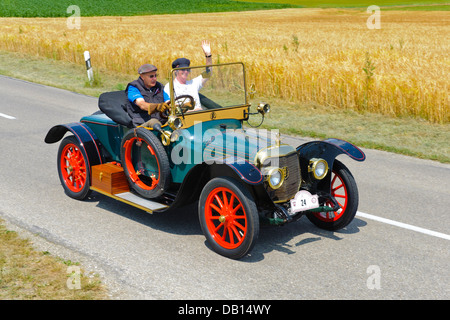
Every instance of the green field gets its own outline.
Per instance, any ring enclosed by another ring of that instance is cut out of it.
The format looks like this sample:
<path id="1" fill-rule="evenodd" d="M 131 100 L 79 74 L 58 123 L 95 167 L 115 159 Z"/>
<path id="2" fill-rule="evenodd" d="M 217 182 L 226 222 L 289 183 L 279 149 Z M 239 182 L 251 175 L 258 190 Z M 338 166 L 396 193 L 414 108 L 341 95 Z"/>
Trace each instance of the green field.
<path id="1" fill-rule="evenodd" d="M 67 9 L 70 5 L 77 5 L 80 9 L 82 16 L 114 16 L 121 15 L 126 16 L 137 15 L 160 14 L 176 14 L 206 12 L 220 12 L 271 9 L 276 9 L 294 7 L 298 7 L 296 4 L 270 3 L 264 1 L 259 2 L 241 2 L 226 0 L 185 0 L 181 1 L 177 0 L 136 0 L 132 1 L 114 0 L 99 0 L 95 1 L 85 0 L 63 0 L 59 1 L 49 0 L 1 0 L 0 5 L 0 16 L 5 17 L 63 17 L 68 16 Z"/>
<path id="2" fill-rule="evenodd" d="M 351 1 L 321 0 L 317 1 L 299 0 L 248 0 L 244 1 L 218 0 L 146 0 L 125 1 L 121 0 L 99 0 L 95 1 L 85 0 L 63 0 L 59 1 L 49 0 L 2 0 L 0 4 L 0 17 L 66 17 L 74 12 L 67 12 L 68 7 L 75 4 L 79 7 L 82 16 L 124 16 L 158 14 L 177 14 L 207 12 L 218 12 L 275 9 L 296 7 L 345 8 L 366 8 L 375 2 L 357 0 Z M 450 6 L 448 1 L 392 1 L 380 0 L 375 3 L 379 6 L 408 6 L 401 9 L 426 10 L 448 10 Z"/>

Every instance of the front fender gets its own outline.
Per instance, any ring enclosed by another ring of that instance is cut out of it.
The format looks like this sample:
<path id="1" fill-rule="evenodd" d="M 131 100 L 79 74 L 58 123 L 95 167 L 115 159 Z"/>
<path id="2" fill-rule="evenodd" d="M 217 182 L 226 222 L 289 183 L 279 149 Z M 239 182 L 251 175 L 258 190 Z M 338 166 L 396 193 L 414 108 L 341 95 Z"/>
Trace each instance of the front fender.
<path id="1" fill-rule="evenodd" d="M 334 138 L 330 138 L 323 141 L 325 143 L 331 144 L 337 148 L 342 152 L 339 153 L 344 153 L 354 160 L 359 161 L 361 162 L 365 160 L 366 157 L 363 151 L 356 146 L 346 141 Z"/>
<path id="2" fill-rule="evenodd" d="M 47 144 L 55 143 L 61 140 L 67 131 L 71 131 L 78 140 L 81 146 L 84 150 L 87 156 L 89 161 L 89 165 L 91 166 L 103 163 L 103 159 L 102 154 L 100 151 L 100 143 L 97 137 L 93 131 L 86 125 L 79 122 L 69 123 L 70 124 L 57 125 L 51 128 L 47 134 L 44 140 Z"/>
<path id="3" fill-rule="evenodd" d="M 299 154 L 299 158 L 309 161 L 309 159 L 314 158 L 321 158 L 327 161 L 330 166 L 331 166 L 337 156 L 341 154 L 345 154 L 354 160 L 359 161 L 364 161 L 366 157 L 363 151 L 354 145 L 346 141 L 338 139 L 332 138 L 321 141 L 314 141 L 306 143 L 297 147 L 297 153 Z"/>
<path id="4" fill-rule="evenodd" d="M 306 143 L 297 147 L 297 152 L 299 157 L 301 172 L 308 172 L 309 161 L 314 158 L 320 158 L 325 160 L 328 164 L 330 170 L 328 175 L 323 180 L 315 182 L 310 180 L 313 184 L 310 186 L 330 193 L 331 181 L 331 173 L 335 159 L 339 154 L 345 154 L 357 161 L 364 161 L 366 157 L 363 151 L 347 141 L 332 138 L 321 141 L 314 141 Z"/>
<path id="5" fill-rule="evenodd" d="M 244 183 L 252 185 L 257 185 L 263 183 L 264 178 L 261 172 L 257 167 L 245 160 L 237 157 L 229 157 L 221 160 L 216 160 L 216 163 L 220 164 L 225 165 L 231 168 Z"/>

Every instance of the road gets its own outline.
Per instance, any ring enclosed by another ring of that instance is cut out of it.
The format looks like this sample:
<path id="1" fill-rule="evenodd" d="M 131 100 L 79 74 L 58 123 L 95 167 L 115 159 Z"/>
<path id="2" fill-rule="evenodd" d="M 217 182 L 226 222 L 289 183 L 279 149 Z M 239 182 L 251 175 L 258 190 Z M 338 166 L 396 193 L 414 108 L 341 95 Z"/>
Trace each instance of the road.
<path id="1" fill-rule="evenodd" d="M 230 260 L 216 254 L 206 244 L 198 222 L 195 205 L 165 214 L 150 214 L 94 192 L 87 201 L 76 201 L 65 195 L 59 181 L 56 169 L 57 144 L 47 145 L 43 141 L 48 129 L 57 124 L 72 122 L 97 110 L 97 99 L 58 89 L 0 76 L 0 216 L 10 225 L 32 236 L 36 245 L 52 253 L 82 263 L 87 269 L 100 273 L 115 299 L 271 299 L 293 300 L 302 299 L 450 299 L 450 282 L 448 266 L 450 262 L 450 224 L 447 210 L 450 206 L 450 165 L 373 150 L 365 150 L 368 159 L 360 164 L 341 154 L 340 160 L 348 166 L 357 181 L 360 195 L 359 213 L 349 226 L 337 233 L 319 230 L 305 218 L 286 226 L 262 228 L 258 241 L 250 256 L 238 261 Z M 299 138 L 284 137 L 286 142 L 295 145 L 305 141 Z M 377 217 L 388 219 L 378 222 Z"/>

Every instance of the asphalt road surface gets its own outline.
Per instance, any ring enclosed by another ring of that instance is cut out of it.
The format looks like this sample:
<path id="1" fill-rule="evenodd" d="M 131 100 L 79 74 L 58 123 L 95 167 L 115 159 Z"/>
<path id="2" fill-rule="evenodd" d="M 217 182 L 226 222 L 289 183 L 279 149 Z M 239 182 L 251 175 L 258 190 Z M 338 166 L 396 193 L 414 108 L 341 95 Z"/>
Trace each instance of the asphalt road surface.
<path id="1" fill-rule="evenodd" d="M 266 227 L 261 229 L 257 244 L 250 255 L 238 261 L 227 259 L 213 252 L 206 243 L 199 225 L 195 205 L 165 214 L 150 214 L 94 192 L 87 201 L 77 201 L 65 196 L 55 168 L 58 143 L 50 145 L 44 143 L 45 134 L 53 125 L 77 121 L 82 117 L 97 111 L 97 99 L 62 90 L 0 76 L 0 215 L 9 225 L 33 236 L 36 245 L 64 258 L 80 262 L 89 270 L 100 273 L 116 299 L 335 299 L 449 299 L 450 226 L 448 209 L 450 205 L 450 165 L 366 149 L 367 161 L 360 163 L 342 155 L 338 158 L 350 168 L 357 182 L 360 195 L 359 213 L 351 224 L 339 232 L 323 231 L 312 225 L 305 217 L 294 223 L 281 227 Z M 304 140 L 285 136 L 285 141 L 294 145 L 301 144 Z"/>

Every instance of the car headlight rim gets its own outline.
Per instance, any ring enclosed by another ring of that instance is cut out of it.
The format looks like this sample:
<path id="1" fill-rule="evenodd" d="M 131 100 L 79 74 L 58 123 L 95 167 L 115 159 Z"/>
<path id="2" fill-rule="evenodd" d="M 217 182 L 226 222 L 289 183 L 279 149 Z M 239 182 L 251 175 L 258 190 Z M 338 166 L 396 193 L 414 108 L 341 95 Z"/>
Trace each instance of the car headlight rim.
<path id="1" fill-rule="evenodd" d="M 327 175 L 328 171 L 328 163 L 323 159 L 312 159 L 310 160 L 310 164 L 309 171 L 313 173 L 314 178 L 318 180 L 322 180 Z"/>
<path id="2" fill-rule="evenodd" d="M 168 121 L 169 126 L 172 130 L 176 130 L 181 129 L 181 128 L 183 125 L 182 120 L 178 117 L 174 116 L 170 115 L 172 116 L 169 116 Z"/>
<path id="3" fill-rule="evenodd" d="M 268 174 L 266 179 L 271 189 L 272 188 L 274 190 L 279 189 L 282 185 L 284 181 L 284 175 L 281 169 L 279 168 L 271 168 L 273 169 L 269 169 Z"/>

